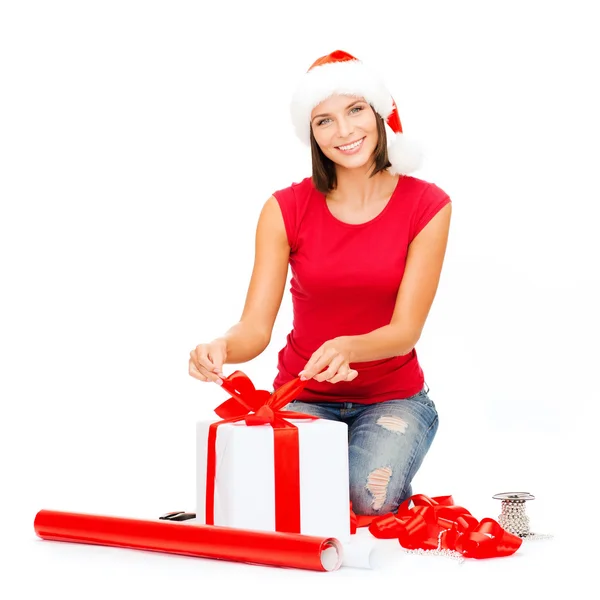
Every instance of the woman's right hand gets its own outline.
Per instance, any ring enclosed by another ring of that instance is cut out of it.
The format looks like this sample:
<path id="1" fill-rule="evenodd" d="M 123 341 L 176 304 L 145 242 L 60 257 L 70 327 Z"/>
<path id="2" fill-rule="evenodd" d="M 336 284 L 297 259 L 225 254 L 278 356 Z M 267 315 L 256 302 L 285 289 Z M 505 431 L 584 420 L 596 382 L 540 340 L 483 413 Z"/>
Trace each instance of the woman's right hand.
<path id="1" fill-rule="evenodd" d="M 219 338 L 207 344 L 200 344 L 190 353 L 189 368 L 189 375 L 204 382 L 212 381 L 221 385 L 223 382 L 220 376 L 223 376 L 222 368 L 227 356 L 227 342 L 223 339 Z"/>

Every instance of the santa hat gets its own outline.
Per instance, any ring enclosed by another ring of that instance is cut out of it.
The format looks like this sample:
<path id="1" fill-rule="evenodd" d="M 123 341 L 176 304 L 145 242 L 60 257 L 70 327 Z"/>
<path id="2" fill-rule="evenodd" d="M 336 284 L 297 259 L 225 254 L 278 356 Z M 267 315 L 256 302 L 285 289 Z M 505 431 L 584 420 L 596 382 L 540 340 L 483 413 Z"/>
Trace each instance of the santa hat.
<path id="1" fill-rule="evenodd" d="M 310 116 L 313 109 L 324 100 L 335 94 L 362 96 L 382 118 L 386 124 L 386 132 L 388 140 L 388 155 L 391 165 L 389 171 L 393 174 L 408 174 L 418 169 L 422 161 L 421 151 L 415 142 L 405 139 L 398 111 L 395 102 L 378 75 L 353 56 L 341 50 L 337 50 L 316 60 L 300 82 L 293 96 L 291 107 L 292 120 L 297 134 L 304 143 L 310 144 Z"/>

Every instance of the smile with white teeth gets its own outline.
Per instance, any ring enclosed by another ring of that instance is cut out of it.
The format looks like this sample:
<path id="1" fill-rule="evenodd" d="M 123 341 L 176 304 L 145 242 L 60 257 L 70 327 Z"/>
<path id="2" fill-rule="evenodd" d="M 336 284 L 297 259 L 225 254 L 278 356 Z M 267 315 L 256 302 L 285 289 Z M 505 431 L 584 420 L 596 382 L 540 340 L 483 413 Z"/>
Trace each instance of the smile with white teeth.
<path id="1" fill-rule="evenodd" d="M 337 148 L 343 151 L 346 151 L 354 149 L 361 145 L 364 140 L 364 138 L 345 146 L 338 146 Z"/>

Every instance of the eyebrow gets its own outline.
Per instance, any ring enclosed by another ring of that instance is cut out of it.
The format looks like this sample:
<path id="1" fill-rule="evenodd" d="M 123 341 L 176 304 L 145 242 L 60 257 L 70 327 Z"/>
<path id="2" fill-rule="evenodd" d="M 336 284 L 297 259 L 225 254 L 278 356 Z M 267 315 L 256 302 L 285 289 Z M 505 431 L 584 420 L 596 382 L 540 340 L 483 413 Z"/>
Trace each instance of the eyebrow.
<path id="1" fill-rule="evenodd" d="M 365 102 L 365 100 L 356 100 L 347 106 L 346 109 L 347 110 L 353 106 L 358 103 Z M 315 115 L 311 121 L 320 117 L 329 116 L 329 113 L 323 113 L 325 114 L 321 114 Z"/>

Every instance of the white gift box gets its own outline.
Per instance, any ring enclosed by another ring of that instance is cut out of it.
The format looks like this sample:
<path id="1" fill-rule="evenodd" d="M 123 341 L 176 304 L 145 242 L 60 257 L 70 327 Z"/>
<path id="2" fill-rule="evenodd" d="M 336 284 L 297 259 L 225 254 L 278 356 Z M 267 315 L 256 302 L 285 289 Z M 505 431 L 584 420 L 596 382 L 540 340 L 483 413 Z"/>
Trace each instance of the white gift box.
<path id="1" fill-rule="evenodd" d="M 215 454 L 216 458 L 214 497 L 214 525 L 254 530 L 275 531 L 274 429 L 269 425 L 247 426 L 244 421 L 234 423 L 225 423 L 217 427 Z M 299 448 L 301 533 L 307 535 L 334 537 L 343 543 L 350 540 L 349 472 L 348 457 L 348 431 L 345 423 L 322 419 L 308 420 L 286 419 L 298 427 Z M 206 524 L 206 486 L 208 429 L 215 420 L 197 422 L 197 501 L 196 516 L 198 524 Z"/>

